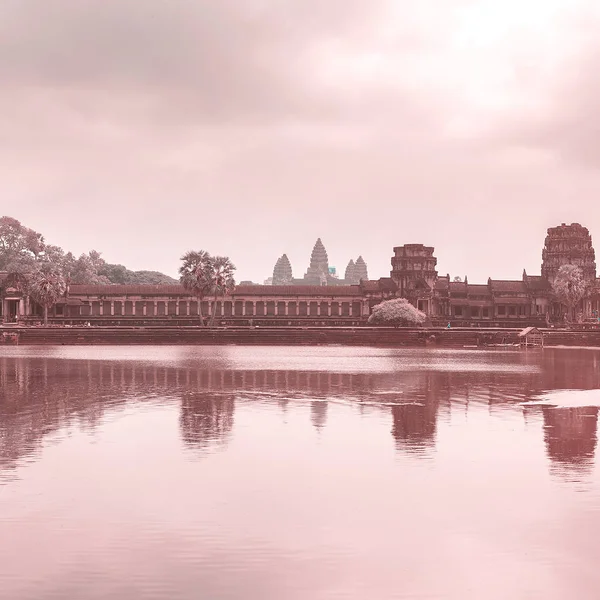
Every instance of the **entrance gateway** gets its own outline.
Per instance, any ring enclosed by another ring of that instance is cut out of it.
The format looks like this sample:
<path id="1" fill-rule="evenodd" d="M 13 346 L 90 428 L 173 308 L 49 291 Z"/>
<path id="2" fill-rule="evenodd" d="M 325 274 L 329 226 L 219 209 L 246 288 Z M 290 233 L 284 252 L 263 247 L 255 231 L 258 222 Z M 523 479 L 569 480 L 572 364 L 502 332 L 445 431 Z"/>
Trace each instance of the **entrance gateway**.
<path id="1" fill-rule="evenodd" d="M 7 323 L 13 323 L 17 322 L 17 318 L 19 313 L 20 298 L 5 298 L 2 308 L 2 313 L 0 313 L 4 315 L 4 321 Z"/>

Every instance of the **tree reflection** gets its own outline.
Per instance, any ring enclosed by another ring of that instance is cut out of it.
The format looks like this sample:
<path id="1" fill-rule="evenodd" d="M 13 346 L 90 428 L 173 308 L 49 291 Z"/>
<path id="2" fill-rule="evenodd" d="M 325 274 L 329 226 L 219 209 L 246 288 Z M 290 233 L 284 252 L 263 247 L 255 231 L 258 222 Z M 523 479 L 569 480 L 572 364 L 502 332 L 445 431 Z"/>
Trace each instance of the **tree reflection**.
<path id="1" fill-rule="evenodd" d="M 419 456 L 435 450 L 439 419 L 460 411 L 461 417 L 479 406 L 501 416 L 505 410 L 519 409 L 522 400 L 533 400 L 546 390 L 600 388 L 599 354 L 590 351 L 546 349 L 542 352 L 482 352 L 442 355 L 422 350 L 407 354 L 389 371 L 361 372 L 307 371 L 288 369 L 235 369 L 222 358 L 213 359 L 208 351 L 198 358 L 181 358 L 166 364 L 155 361 L 66 359 L 42 357 L 0 356 L 0 470 L 10 469 L 37 450 L 44 437 L 73 424 L 93 432 L 105 419 L 107 412 L 127 403 L 162 396 L 179 398 L 180 435 L 185 446 L 203 451 L 223 446 L 232 437 L 236 397 L 272 405 L 284 419 L 292 418 L 296 400 L 305 408 L 310 406 L 310 422 L 319 431 L 323 431 L 333 417 L 327 400 L 340 398 L 352 406 L 360 406 L 364 415 L 377 410 L 389 420 L 393 443 L 399 451 Z M 547 453 L 554 466 L 588 470 L 593 462 L 596 447 L 598 408 L 557 409 L 543 409 Z M 542 409 L 531 407 L 540 420 Z"/>
<path id="2" fill-rule="evenodd" d="M 235 398 L 233 394 L 205 391 L 207 392 L 185 393 L 181 401 L 180 423 L 181 433 L 183 442 L 190 448 L 203 451 L 225 445 L 229 439 L 234 423 Z"/>
<path id="3" fill-rule="evenodd" d="M 544 406 L 542 410 L 543 414 L 545 442 L 548 456 L 559 473 L 568 476 L 573 473 L 587 474 L 592 469 L 597 442 L 597 433 L 598 407 L 559 408 Z"/>
<path id="4" fill-rule="evenodd" d="M 326 399 L 322 399 L 324 400 L 312 401 L 310 407 L 311 413 L 311 422 L 314 427 L 318 430 L 322 430 L 325 426 L 327 421 L 328 403 Z"/>
<path id="5" fill-rule="evenodd" d="M 402 450 L 421 455 L 435 448 L 435 442 L 438 410 L 440 401 L 448 399 L 448 393 L 450 389 L 449 373 L 421 373 L 418 382 L 413 384 L 408 388 L 403 396 L 398 398 L 399 402 L 391 408 L 393 422 L 392 433 L 398 450 Z"/>

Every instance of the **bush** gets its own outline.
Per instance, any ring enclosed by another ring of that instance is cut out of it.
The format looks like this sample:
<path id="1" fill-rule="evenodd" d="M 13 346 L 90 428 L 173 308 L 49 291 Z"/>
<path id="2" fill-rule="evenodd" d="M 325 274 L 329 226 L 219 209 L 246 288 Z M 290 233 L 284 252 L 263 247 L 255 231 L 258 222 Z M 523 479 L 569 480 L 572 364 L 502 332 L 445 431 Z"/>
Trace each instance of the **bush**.
<path id="1" fill-rule="evenodd" d="M 426 319 L 426 315 L 411 304 L 404 297 L 383 302 L 373 307 L 373 311 L 368 320 L 369 324 L 393 325 L 395 326 L 402 325 L 406 326 L 413 325 L 422 325 Z"/>

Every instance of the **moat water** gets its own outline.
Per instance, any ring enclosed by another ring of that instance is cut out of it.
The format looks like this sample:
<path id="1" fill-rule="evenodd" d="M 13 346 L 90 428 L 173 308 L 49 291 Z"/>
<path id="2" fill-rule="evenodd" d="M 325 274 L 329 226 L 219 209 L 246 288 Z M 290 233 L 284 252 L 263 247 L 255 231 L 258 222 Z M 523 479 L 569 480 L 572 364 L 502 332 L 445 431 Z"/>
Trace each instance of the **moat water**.
<path id="1" fill-rule="evenodd" d="M 0 350 L 0 597 L 9 600 L 79 599 L 384 600 L 395 598 L 457 600 L 598 599 L 600 592 L 600 478 L 597 463 L 597 423 L 600 404 L 600 350 L 552 349 L 525 351 L 474 351 L 324 347 L 178 347 L 5 347 Z"/>

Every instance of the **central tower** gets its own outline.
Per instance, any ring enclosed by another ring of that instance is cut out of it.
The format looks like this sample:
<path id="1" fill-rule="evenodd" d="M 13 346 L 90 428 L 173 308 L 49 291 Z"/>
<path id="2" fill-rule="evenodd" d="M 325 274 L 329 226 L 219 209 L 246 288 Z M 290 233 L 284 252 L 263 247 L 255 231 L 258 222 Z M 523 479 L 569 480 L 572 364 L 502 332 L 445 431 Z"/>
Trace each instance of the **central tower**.
<path id="1" fill-rule="evenodd" d="M 422 244 L 408 244 L 394 248 L 394 255 L 391 260 L 392 268 L 391 277 L 398 286 L 402 296 L 407 296 L 413 290 L 419 289 L 426 290 L 424 289 L 432 290 L 437 279 L 438 274 L 435 268 L 437 263 L 437 259 L 434 255 L 434 248 L 425 246 Z"/>

